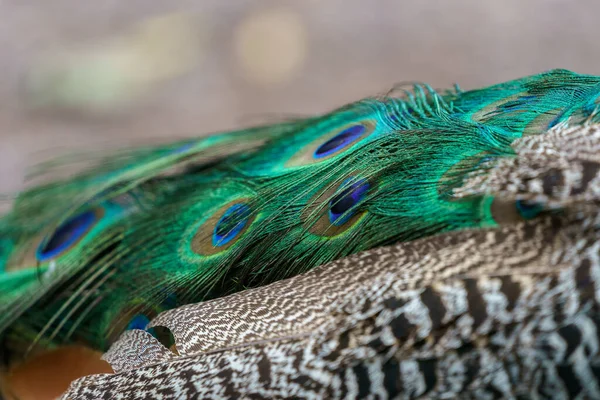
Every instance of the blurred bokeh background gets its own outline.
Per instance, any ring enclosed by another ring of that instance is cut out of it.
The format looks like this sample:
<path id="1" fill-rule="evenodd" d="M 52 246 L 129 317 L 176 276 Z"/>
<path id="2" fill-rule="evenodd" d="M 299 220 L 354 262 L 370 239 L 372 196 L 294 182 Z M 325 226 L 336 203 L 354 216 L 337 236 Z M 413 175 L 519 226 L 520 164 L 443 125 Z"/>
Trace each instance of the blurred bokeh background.
<path id="1" fill-rule="evenodd" d="M 92 1 L 70 0 L 1 0 L 0 11 L 0 193 L 20 188 L 26 168 L 45 158 L 72 150 L 91 149 L 109 143 L 114 146 L 198 135 L 300 115 L 320 113 L 365 96 L 382 93 L 399 81 L 424 81 L 439 89 L 457 83 L 465 90 L 556 68 L 567 68 L 581 73 L 600 74 L 600 47 L 598 43 L 600 4 L 597 0 L 293 0 L 112 0 Z"/>

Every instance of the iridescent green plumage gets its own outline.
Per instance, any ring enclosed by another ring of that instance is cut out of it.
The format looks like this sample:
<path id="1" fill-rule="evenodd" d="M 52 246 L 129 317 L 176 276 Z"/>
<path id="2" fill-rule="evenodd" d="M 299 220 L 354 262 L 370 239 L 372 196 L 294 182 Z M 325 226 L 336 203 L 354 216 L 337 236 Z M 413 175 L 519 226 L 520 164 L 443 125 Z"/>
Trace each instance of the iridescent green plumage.
<path id="1" fill-rule="evenodd" d="M 426 85 L 417 85 L 406 96 L 365 99 L 323 116 L 132 151 L 110 157 L 74 178 L 37 187 L 19 195 L 11 212 L 0 221 L 0 259 L 5 271 L 0 274 L 0 329 L 9 348 L 21 352 L 34 343 L 43 347 L 79 341 L 103 350 L 139 315 L 150 318 L 162 309 L 219 296 L 301 273 L 330 261 L 369 248 L 463 228 L 492 226 L 504 219 L 529 217 L 514 203 L 483 194 L 457 198 L 452 189 L 460 186 L 467 174 L 482 173 L 497 158 L 514 156 L 510 142 L 524 134 L 539 133 L 559 123 L 581 123 L 595 118 L 596 99 L 600 92 L 600 78 L 559 71 L 552 72 L 470 92 L 455 91 L 440 96 Z"/>
<path id="2" fill-rule="evenodd" d="M 465 92 L 459 92 L 455 95 L 450 95 L 446 100 L 454 103 L 455 111 L 467 119 L 503 129 L 507 135 L 516 138 L 523 135 L 538 134 L 554 127 L 561 123 L 578 124 L 588 120 L 597 120 L 596 114 L 600 93 L 600 77 L 578 74 L 565 70 L 553 70 L 548 72 L 492 86 L 487 88 Z"/>

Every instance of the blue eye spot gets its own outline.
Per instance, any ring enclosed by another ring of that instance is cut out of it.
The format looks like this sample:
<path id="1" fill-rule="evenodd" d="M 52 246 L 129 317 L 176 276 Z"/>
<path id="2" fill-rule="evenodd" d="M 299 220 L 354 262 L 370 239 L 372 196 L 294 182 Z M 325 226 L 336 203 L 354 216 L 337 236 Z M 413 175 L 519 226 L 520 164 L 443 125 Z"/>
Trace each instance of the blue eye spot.
<path id="1" fill-rule="evenodd" d="M 366 130 L 365 126 L 361 124 L 357 125 L 354 125 L 344 130 L 318 147 L 314 154 L 314 158 L 322 158 L 334 153 L 356 141 L 359 137 L 363 135 Z"/>
<path id="2" fill-rule="evenodd" d="M 228 208 L 221 217 L 215 226 L 212 237 L 212 244 L 216 247 L 224 246 L 237 236 L 247 224 L 251 216 L 251 208 L 244 204 L 235 204 Z"/>
<path id="3" fill-rule="evenodd" d="M 362 179 L 357 180 L 353 183 L 348 185 L 348 183 L 354 179 L 349 178 L 340 186 L 345 188 L 332 198 L 329 204 L 329 220 L 334 226 L 338 226 L 342 225 L 352 217 L 353 212 L 348 212 L 363 199 L 370 188 L 370 184 L 366 180 Z"/>
<path id="4" fill-rule="evenodd" d="M 540 214 L 543 210 L 543 208 L 540 204 L 523 200 L 517 200 L 515 204 L 518 212 L 524 219 L 531 219 L 535 217 Z"/>
<path id="5" fill-rule="evenodd" d="M 70 219 L 58 227 L 49 239 L 42 242 L 38 248 L 36 254 L 38 261 L 43 262 L 55 257 L 75 243 L 86 233 L 97 220 L 97 216 L 94 210 L 90 210 L 80 214 Z"/>
<path id="6" fill-rule="evenodd" d="M 137 314 L 131 319 L 126 328 L 126 330 L 138 329 L 139 330 L 145 330 L 150 321 L 148 317 L 146 315 L 142 314 Z"/>
<path id="7" fill-rule="evenodd" d="M 191 142 L 184 144 L 168 152 L 169 155 L 173 154 L 180 154 L 186 152 L 192 148 L 196 145 L 196 142 Z"/>

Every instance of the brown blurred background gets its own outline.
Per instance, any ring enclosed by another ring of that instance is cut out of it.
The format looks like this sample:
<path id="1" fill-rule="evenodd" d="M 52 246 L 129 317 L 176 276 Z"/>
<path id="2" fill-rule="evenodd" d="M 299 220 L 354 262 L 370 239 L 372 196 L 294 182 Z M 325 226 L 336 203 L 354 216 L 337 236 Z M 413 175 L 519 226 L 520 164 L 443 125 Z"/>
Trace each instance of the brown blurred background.
<path id="1" fill-rule="evenodd" d="M 74 149 L 93 149 L 101 143 L 144 143 L 158 139 L 197 135 L 273 120 L 284 116 L 320 113 L 369 95 L 382 93 L 398 81 L 422 80 L 440 89 L 457 83 L 465 90 L 555 68 L 567 68 L 581 73 L 600 74 L 599 24 L 600 4 L 597 0 L 295 0 L 110 0 L 92 1 L 70 0 L 2 0 L 0 10 L 0 193 L 20 188 L 25 169 L 48 156 Z"/>

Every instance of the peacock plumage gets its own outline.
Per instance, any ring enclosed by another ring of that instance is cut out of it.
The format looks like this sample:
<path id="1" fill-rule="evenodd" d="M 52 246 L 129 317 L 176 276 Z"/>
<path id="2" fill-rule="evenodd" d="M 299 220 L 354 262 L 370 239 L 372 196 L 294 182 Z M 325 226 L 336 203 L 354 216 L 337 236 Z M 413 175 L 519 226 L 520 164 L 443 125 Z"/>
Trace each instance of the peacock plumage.
<path id="1" fill-rule="evenodd" d="M 551 211 L 597 199 L 587 186 L 596 178 L 592 153 L 589 166 L 583 164 L 579 182 L 563 172 L 575 164 L 568 158 L 587 148 L 550 146 L 560 162 L 553 170 L 546 168 L 546 154 L 520 152 L 515 143 L 531 143 L 531 149 L 545 148 L 547 131 L 596 123 L 600 78 L 557 70 L 474 91 L 451 90 L 439 93 L 424 84 L 396 88 L 386 95 L 356 102 L 324 115 L 208 137 L 125 151 L 106 157 L 75 176 L 34 187 L 18 195 L 11 212 L 0 220 L 0 326 L 6 363 L 34 351 L 78 342 L 99 350 L 107 350 L 125 330 L 144 329 L 157 314 L 182 305 L 217 298 L 305 273 L 316 267 L 362 251 L 445 233 L 453 238 L 471 234 L 450 232 L 476 228 L 495 229 L 505 224 L 517 234 L 525 222 Z M 181 324 L 155 324 L 149 331 L 169 346 L 175 341 L 181 353 Z M 293 323 L 315 325 L 293 329 L 311 333 L 320 319 L 310 313 Z M 230 340 L 247 340 L 231 327 L 224 329 L 221 346 L 231 345 Z M 434 278 L 435 269 L 423 271 L 423 282 Z M 320 293 L 316 283 L 305 283 L 304 292 L 312 290 Z M 317 302 L 305 310 L 330 309 Z M 401 250 L 424 256 L 409 244 Z M 342 295 L 322 293 L 327 302 Z M 572 182 L 582 186 L 578 194 L 569 186 Z M 417 245 L 435 248 L 434 241 Z M 355 267 L 346 274 L 361 276 Z M 477 232 L 482 241 L 489 236 Z M 549 175 L 540 179 L 540 170 Z"/>
<path id="2" fill-rule="evenodd" d="M 162 313 L 149 324 L 149 328 L 167 327 L 174 333 L 175 347 L 167 348 L 145 330 L 127 330 L 105 355 L 117 373 L 84 377 L 74 382 L 63 399 L 146 398 L 394 398 L 460 399 L 503 398 L 600 398 L 600 260 L 599 256 L 600 230 L 600 124 L 563 128 L 513 141 L 516 157 L 495 159 L 484 175 L 473 170 L 453 193 L 458 199 L 485 193 L 518 203 L 529 211 L 526 220 L 504 223 L 499 227 L 449 232 L 418 240 L 373 249 L 343 258 L 293 278 L 210 301 L 186 306 Z"/>

